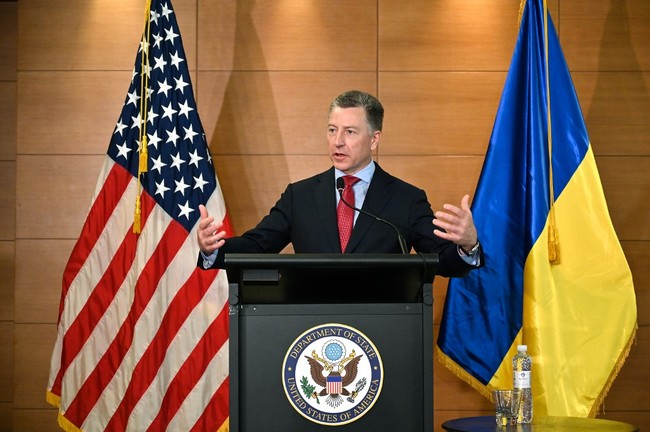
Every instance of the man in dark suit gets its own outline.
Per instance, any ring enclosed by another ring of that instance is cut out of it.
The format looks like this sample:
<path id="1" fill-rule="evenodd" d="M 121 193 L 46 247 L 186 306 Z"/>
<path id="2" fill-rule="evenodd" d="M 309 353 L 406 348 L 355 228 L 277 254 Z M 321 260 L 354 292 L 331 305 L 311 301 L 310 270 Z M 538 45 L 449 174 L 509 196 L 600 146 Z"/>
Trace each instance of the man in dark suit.
<path id="1" fill-rule="evenodd" d="M 424 191 L 389 174 L 372 160 L 372 153 L 377 147 L 381 137 L 384 110 L 380 102 L 369 94 L 357 91 L 349 91 L 338 96 L 330 106 L 327 133 L 329 155 L 334 167 L 324 172 L 289 185 L 275 205 L 256 227 L 238 237 L 226 238 L 219 222 L 215 222 L 204 206 L 200 206 L 201 217 L 197 233 L 200 250 L 198 265 L 203 268 L 221 268 L 226 253 L 278 253 L 291 242 L 296 253 L 403 253 L 399 238 L 391 225 L 397 228 L 405 241 L 406 252 L 413 248 L 418 252 L 439 254 L 438 274 L 445 276 L 462 276 L 473 268 L 481 266 L 484 260 L 469 206 L 469 195 L 464 196 L 459 207 L 447 204 L 434 215 Z M 337 224 L 337 201 L 342 210 L 354 213 L 353 227 L 349 239 L 340 234 L 346 229 Z M 337 187 L 337 178 L 354 175 L 353 185 L 343 187 L 340 179 Z M 343 200 L 354 207 L 361 208 L 364 212 L 353 211 L 341 201 L 340 194 L 350 193 Z M 381 222 L 367 213 L 389 222 Z"/>

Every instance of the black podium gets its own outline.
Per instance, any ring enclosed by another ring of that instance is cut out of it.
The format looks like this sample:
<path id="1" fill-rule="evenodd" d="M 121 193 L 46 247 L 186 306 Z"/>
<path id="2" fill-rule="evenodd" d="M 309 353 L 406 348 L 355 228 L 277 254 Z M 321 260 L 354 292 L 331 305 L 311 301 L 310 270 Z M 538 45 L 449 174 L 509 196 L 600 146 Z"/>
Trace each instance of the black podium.
<path id="1" fill-rule="evenodd" d="M 438 261 L 437 254 L 415 255 L 227 254 L 224 259 L 229 281 L 230 325 L 229 352 L 230 368 L 230 430 L 235 432 L 314 431 L 332 430 L 353 431 L 386 430 L 433 431 L 433 302 L 432 285 Z"/>

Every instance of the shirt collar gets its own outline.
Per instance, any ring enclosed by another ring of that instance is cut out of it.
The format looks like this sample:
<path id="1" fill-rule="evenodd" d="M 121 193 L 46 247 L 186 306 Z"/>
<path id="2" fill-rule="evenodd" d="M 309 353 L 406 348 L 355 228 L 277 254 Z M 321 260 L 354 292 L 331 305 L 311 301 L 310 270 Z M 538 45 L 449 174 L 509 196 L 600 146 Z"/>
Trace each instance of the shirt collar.
<path id="1" fill-rule="evenodd" d="M 365 183 L 369 184 L 374 174 L 375 170 L 375 164 L 372 160 L 368 165 L 353 175 L 358 178 Z M 337 179 L 347 174 L 335 168 L 335 185 Z"/>

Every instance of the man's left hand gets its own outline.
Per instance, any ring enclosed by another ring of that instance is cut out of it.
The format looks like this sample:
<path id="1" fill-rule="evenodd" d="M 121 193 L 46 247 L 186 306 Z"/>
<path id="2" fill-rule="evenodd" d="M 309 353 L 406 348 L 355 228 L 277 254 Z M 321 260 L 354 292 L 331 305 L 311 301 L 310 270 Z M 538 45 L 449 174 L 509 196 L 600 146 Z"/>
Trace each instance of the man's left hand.
<path id="1" fill-rule="evenodd" d="M 464 251 L 468 251 L 478 242 L 478 236 L 469 205 L 469 195 L 464 195 L 461 201 L 460 207 L 450 204 L 443 204 L 443 210 L 435 211 L 435 217 L 432 223 L 440 229 L 434 229 L 434 234 L 441 238 L 452 242 L 463 248 Z"/>

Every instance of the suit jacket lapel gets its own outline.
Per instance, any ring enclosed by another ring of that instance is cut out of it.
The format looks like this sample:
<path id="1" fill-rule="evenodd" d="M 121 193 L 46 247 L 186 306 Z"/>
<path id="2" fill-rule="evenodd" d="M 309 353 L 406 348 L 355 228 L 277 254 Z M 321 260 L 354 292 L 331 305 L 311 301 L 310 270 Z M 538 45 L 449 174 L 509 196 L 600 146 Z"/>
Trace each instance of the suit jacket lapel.
<path id="1" fill-rule="evenodd" d="M 315 200 L 317 208 L 318 219 L 312 221 L 319 226 L 313 227 L 322 231 L 324 244 L 328 251 L 332 253 L 340 252 L 340 247 L 336 209 L 336 195 L 334 185 L 334 167 L 316 177 L 316 182 L 314 190 Z"/>

